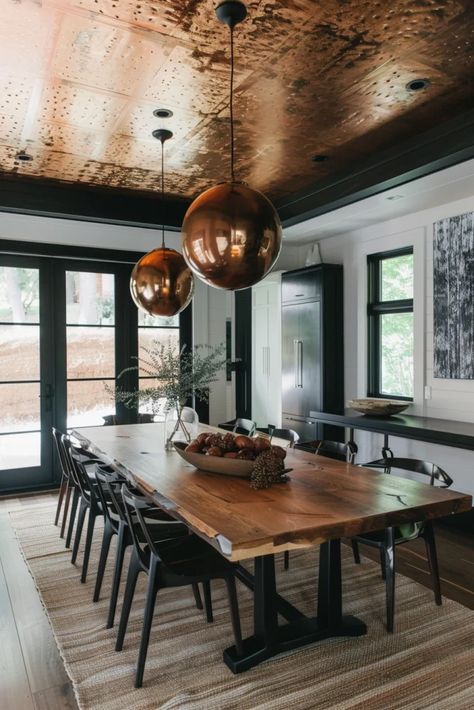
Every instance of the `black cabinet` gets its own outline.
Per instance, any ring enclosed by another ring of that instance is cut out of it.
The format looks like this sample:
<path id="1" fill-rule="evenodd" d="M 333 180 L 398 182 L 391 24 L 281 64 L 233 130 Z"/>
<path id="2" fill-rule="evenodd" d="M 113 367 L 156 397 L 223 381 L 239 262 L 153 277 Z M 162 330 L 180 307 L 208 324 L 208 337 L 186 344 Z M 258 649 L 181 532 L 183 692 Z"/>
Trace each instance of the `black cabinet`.
<path id="1" fill-rule="evenodd" d="M 342 433 L 337 428 L 319 424 L 311 418 L 310 411 L 323 411 L 342 414 L 344 407 L 343 322 L 343 280 L 342 265 L 321 264 L 316 266 L 284 273 L 282 277 L 282 400 L 283 426 L 296 430 L 304 441 L 326 438 L 340 439 Z"/>

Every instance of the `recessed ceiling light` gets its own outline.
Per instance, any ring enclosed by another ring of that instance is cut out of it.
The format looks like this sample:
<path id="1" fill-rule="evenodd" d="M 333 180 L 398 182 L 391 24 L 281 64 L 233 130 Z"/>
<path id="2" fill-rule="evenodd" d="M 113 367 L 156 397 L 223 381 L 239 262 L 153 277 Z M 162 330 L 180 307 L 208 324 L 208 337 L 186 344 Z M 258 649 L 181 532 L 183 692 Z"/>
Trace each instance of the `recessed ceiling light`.
<path id="1" fill-rule="evenodd" d="M 424 78 L 420 79 L 414 79 L 406 84 L 406 89 L 411 92 L 416 92 L 424 89 L 428 87 L 430 83 L 429 79 Z"/>
<path id="2" fill-rule="evenodd" d="M 24 150 L 20 150 L 15 156 L 15 160 L 23 162 L 29 162 L 33 160 L 33 156 L 25 152 L 27 151 Z"/>
<path id="3" fill-rule="evenodd" d="M 394 194 L 396 195 L 391 195 L 386 197 L 387 200 L 394 201 L 398 200 L 403 199 L 404 196 L 399 194 Z"/>
<path id="4" fill-rule="evenodd" d="M 329 159 L 329 156 L 321 154 L 317 154 L 312 156 L 312 161 L 316 163 L 320 163 L 325 162 Z"/>
<path id="5" fill-rule="evenodd" d="M 169 118 L 173 116 L 173 112 L 171 110 L 164 108 L 158 108 L 153 111 L 153 115 L 158 118 Z"/>

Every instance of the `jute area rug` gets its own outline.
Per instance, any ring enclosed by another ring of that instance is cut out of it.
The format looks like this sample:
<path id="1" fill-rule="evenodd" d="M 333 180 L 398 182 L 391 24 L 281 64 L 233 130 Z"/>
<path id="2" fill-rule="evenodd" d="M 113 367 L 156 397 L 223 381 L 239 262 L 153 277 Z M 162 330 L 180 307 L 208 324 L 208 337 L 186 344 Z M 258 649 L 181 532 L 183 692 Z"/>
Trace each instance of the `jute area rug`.
<path id="1" fill-rule="evenodd" d="M 396 632 L 390 635 L 384 629 L 384 587 L 378 566 L 365 558 L 360 566 L 354 564 L 348 549 L 343 546 L 344 612 L 358 616 L 368 624 L 368 636 L 354 639 L 333 639 L 273 659 L 241 675 L 234 676 L 222 662 L 222 650 L 233 642 L 224 587 L 217 583 L 213 584 L 214 624 L 207 624 L 202 613 L 195 608 L 191 589 L 166 590 L 159 592 L 142 690 L 132 688 L 143 609 L 145 575 L 138 586 L 123 652 L 114 652 L 115 631 L 105 629 L 114 548 L 112 548 L 100 603 L 91 601 L 101 535 L 96 531 L 87 584 L 79 583 L 81 555 L 77 567 L 70 564 L 70 555 L 53 524 L 54 504 L 40 502 L 11 515 L 12 522 L 45 607 L 81 708 L 100 710 L 184 709 L 189 710 L 307 709 L 420 710 L 462 710 L 474 707 L 474 613 L 449 599 L 440 608 L 435 606 L 431 591 L 398 574 Z M 282 594 L 306 613 L 315 612 L 316 594 L 317 552 L 292 553 L 290 570 L 285 572 L 278 566 L 278 588 Z M 252 597 L 239 583 L 239 598 L 244 636 L 251 633 Z"/>

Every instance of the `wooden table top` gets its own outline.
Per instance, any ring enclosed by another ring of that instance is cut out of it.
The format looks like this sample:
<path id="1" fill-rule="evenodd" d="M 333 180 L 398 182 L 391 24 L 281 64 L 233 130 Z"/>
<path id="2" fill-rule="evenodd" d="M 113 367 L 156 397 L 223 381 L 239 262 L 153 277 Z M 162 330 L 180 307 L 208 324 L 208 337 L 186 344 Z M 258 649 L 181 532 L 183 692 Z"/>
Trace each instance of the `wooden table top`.
<path id="1" fill-rule="evenodd" d="M 246 479 L 207 473 L 196 469 L 185 462 L 177 453 L 163 451 L 163 424 L 141 424 L 80 429 L 74 434 L 95 453 L 113 462 L 174 517 L 181 520 L 231 560 L 240 560 L 261 555 L 317 545 L 324 541 L 381 529 L 388 526 L 438 517 L 469 510 L 472 504 L 471 496 L 367 469 L 357 467 L 310 453 L 289 450 L 285 464 L 293 469 L 288 483 L 276 485 L 266 490 L 253 490 Z M 203 432 L 211 427 L 200 426 Z"/>

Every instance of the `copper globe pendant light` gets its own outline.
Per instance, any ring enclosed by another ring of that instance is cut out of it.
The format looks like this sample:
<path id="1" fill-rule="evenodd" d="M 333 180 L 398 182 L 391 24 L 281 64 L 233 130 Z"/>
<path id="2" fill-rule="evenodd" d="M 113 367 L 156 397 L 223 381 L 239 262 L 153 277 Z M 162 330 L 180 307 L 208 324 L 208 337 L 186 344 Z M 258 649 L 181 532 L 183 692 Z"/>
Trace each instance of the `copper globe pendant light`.
<path id="1" fill-rule="evenodd" d="M 180 253 L 173 249 L 165 248 L 165 228 L 163 222 L 162 229 L 162 245 L 143 256 L 136 264 L 131 275 L 130 286 L 131 295 L 138 308 L 152 316 L 173 316 L 184 310 L 191 300 L 194 292 L 194 282 L 192 274 L 183 257 Z M 164 210 L 164 143 L 173 136 L 172 132 L 164 129 L 153 130 L 153 136 L 161 141 L 161 193 L 162 205 Z"/>
<path id="2" fill-rule="evenodd" d="M 234 27 L 245 19 L 247 10 L 244 4 L 236 0 L 225 0 L 216 7 L 217 18 L 230 27 L 231 73 L 230 79 L 231 173 L 230 182 L 222 183 L 207 190 L 195 199 L 186 212 L 182 228 L 183 246 L 183 255 L 194 273 L 202 280 L 213 287 L 230 290 L 244 289 L 257 283 L 268 273 L 275 263 L 280 251 L 282 234 L 281 225 L 277 212 L 269 200 L 260 192 L 235 179 L 234 166 L 233 86 L 234 74 Z"/>

